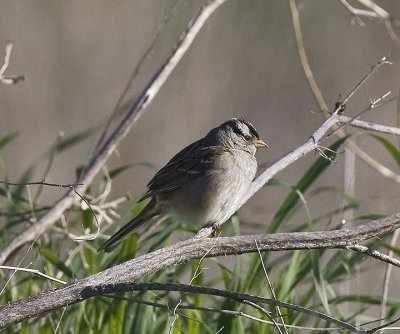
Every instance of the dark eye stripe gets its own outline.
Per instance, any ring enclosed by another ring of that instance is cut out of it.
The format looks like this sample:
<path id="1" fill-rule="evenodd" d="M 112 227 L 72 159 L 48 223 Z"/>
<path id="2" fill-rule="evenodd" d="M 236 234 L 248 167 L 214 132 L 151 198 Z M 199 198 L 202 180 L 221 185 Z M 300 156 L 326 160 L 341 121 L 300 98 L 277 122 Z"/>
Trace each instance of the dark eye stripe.
<path id="1" fill-rule="evenodd" d="M 232 128 L 235 133 L 240 136 L 243 136 L 243 131 L 242 133 L 241 129 L 239 129 L 236 123 L 233 123 L 233 124 Z"/>

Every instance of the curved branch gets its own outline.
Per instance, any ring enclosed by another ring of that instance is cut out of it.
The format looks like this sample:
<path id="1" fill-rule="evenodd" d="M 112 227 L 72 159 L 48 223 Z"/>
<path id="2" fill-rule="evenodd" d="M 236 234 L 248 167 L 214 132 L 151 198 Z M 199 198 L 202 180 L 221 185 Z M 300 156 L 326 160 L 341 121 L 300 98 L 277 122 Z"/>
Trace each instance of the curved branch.
<path id="1" fill-rule="evenodd" d="M 285 233 L 280 233 L 268 235 L 251 235 L 232 237 L 224 237 L 212 239 L 206 238 L 194 238 L 180 242 L 172 246 L 157 250 L 85 278 L 76 281 L 55 289 L 44 291 L 30 297 L 6 305 L 0 308 L 0 327 L 11 325 L 28 318 L 39 316 L 51 311 L 82 301 L 92 296 L 87 291 L 100 290 L 107 285 L 129 284 L 167 267 L 200 258 L 242 254 L 261 251 L 276 251 L 302 249 L 337 248 L 348 248 L 353 249 L 358 243 L 392 231 L 400 227 L 400 211 L 390 216 L 347 229 L 328 231 Z M 392 262 L 397 265 L 396 261 Z"/>
<path id="2" fill-rule="evenodd" d="M 359 328 L 340 320 L 334 318 L 323 313 L 290 303 L 280 301 L 274 298 L 267 298 L 221 289 L 193 285 L 166 283 L 133 283 L 131 284 L 116 284 L 105 285 L 99 288 L 94 288 L 90 287 L 84 290 L 83 295 L 90 297 L 112 293 L 120 292 L 141 291 L 173 291 L 189 293 L 196 293 L 227 298 L 241 303 L 250 305 L 257 308 L 258 304 L 264 304 L 277 306 L 286 308 L 300 313 L 319 318 L 354 333 L 365 333 L 365 331 Z M 276 322 L 274 325 L 277 326 Z"/>

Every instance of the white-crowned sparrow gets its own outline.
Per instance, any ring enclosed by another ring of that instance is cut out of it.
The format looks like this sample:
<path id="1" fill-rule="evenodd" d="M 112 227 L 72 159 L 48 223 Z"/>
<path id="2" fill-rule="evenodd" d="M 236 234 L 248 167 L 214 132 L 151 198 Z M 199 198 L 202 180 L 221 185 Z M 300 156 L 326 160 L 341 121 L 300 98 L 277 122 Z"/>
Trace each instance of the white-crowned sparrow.
<path id="1" fill-rule="evenodd" d="M 111 251 L 135 229 L 153 217 L 160 215 L 169 215 L 188 223 L 209 226 L 218 226 L 230 218 L 236 211 L 255 176 L 257 169 L 257 162 L 255 156 L 257 148 L 268 146 L 260 139 L 256 130 L 252 124 L 240 118 L 233 118 L 213 129 L 203 138 L 186 147 L 177 154 L 162 168 L 155 175 L 147 185 L 148 189 L 139 202 L 150 197 L 149 202 L 142 211 L 107 240 L 100 248 L 107 252 Z"/>

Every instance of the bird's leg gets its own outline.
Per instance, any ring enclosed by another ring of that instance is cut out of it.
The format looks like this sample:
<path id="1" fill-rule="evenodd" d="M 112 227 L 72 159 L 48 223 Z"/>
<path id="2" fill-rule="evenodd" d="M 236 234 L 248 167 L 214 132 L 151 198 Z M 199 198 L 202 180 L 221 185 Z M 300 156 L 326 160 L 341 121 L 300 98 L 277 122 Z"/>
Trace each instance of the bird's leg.
<path id="1" fill-rule="evenodd" d="M 208 224 L 203 227 L 196 233 L 194 237 L 197 238 L 215 237 L 220 228 L 220 224 L 216 223 L 212 223 L 214 224 Z"/>
<path id="2" fill-rule="evenodd" d="M 218 236 L 218 235 L 220 228 L 220 224 L 216 223 L 212 225 L 211 228 L 211 233 L 210 237 L 214 237 Z"/>

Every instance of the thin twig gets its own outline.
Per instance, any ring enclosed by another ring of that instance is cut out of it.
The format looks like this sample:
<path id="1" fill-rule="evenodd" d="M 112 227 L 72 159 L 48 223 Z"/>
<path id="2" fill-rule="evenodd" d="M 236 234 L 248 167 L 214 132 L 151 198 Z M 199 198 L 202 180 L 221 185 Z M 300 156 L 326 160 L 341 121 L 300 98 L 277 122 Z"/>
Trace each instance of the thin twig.
<path id="1" fill-rule="evenodd" d="M 379 331 L 383 329 L 383 330 L 387 328 L 390 329 L 389 326 L 399 321 L 400 321 L 400 318 L 398 318 L 394 319 L 394 320 L 387 323 L 379 326 L 367 331 L 368 334 L 370 333 L 374 333 Z"/>
<path id="2" fill-rule="evenodd" d="M 18 271 L 27 272 L 32 273 L 45 278 L 56 282 L 62 284 L 67 284 L 67 282 L 60 280 L 56 278 L 43 273 L 36 269 L 24 268 L 19 267 L 9 266 L 0 265 L 0 269 L 4 269 Z"/>
<path id="3" fill-rule="evenodd" d="M 86 240 L 93 240 L 97 238 L 100 232 L 100 223 L 97 218 L 97 216 L 90 204 L 75 188 L 84 184 L 82 183 L 68 184 L 62 184 L 50 183 L 43 181 L 30 182 L 22 183 L 17 183 L 0 180 L 0 182 L 9 186 L 22 186 L 37 185 L 44 186 L 42 185 L 48 186 L 64 188 L 68 188 L 72 190 L 86 205 L 90 210 L 95 220 L 96 224 L 96 233 L 90 233 L 75 237 L 75 240 L 79 241 Z"/>
<path id="4" fill-rule="evenodd" d="M 17 266 L 19 269 L 22 263 L 25 259 L 28 254 L 31 250 L 36 240 L 36 238 L 29 246 L 25 253 L 19 261 L 17 265 Z M 10 276 L 7 281 L 3 286 L 0 292 L 0 296 L 3 294 L 6 289 L 6 288 L 11 281 L 14 276 L 15 275 L 17 271 L 15 270 Z"/>
<path id="5" fill-rule="evenodd" d="M 61 315 L 58 320 L 57 323 L 57 324 L 56 328 L 55 328 L 53 333 L 57 333 L 60 326 L 61 326 L 63 317 L 64 317 L 65 313 L 67 308 L 65 308 L 67 307 L 63 308 Z"/>
<path id="6" fill-rule="evenodd" d="M 400 38 L 394 30 L 393 27 L 392 22 L 395 21 L 388 12 L 381 7 L 377 5 L 374 1 L 370 0 L 357 0 L 357 1 L 377 14 L 378 17 L 383 21 L 384 21 L 386 29 L 388 33 L 394 42 L 398 45 L 400 45 Z"/>
<path id="7" fill-rule="evenodd" d="M 371 10 L 358 9 L 352 6 L 345 0 L 340 0 L 340 2 L 350 13 L 354 17 L 360 19 L 360 22 L 362 22 L 360 18 L 362 16 L 377 18 L 384 22 L 387 31 L 390 36 L 396 44 L 400 45 L 400 38 L 393 28 L 393 23 L 391 22 L 396 22 L 396 20 L 392 18 L 390 14 L 385 10 L 374 2 L 370 0 L 358 0 L 359 4 L 360 3 Z"/>
<path id="8" fill-rule="evenodd" d="M 266 279 L 273 298 L 274 299 L 276 300 L 277 298 L 274 289 L 270 280 L 269 277 L 267 270 L 266 270 L 263 258 L 261 252 L 257 243 L 257 240 L 255 240 L 255 242 L 259 256 Z M 281 320 L 282 324 L 286 334 L 288 334 L 287 328 L 279 306 L 276 306 L 277 314 Z"/>
<path id="9" fill-rule="evenodd" d="M 393 268 L 394 267 L 390 264 L 389 263 L 386 267 L 383 283 L 383 288 L 381 306 L 381 325 L 385 324 L 384 323 L 384 318 L 386 318 L 388 294 L 389 294 L 389 285 Z M 390 242 L 390 246 L 395 247 L 396 244 L 400 235 L 400 231 L 399 229 L 394 232 Z M 391 259 L 393 257 L 394 253 L 395 252 L 391 249 L 390 248 L 388 255 Z"/>
<path id="10" fill-rule="evenodd" d="M 72 188 L 72 189 L 77 196 L 80 197 L 83 202 L 84 202 L 91 212 L 95 220 L 96 226 L 96 231 L 93 233 L 85 233 L 84 235 L 78 236 L 77 236 L 73 239 L 77 241 L 91 240 L 95 240 L 98 236 L 100 232 L 100 223 L 95 212 L 92 208 L 90 204 L 81 194 L 77 192 L 75 188 Z"/>
<path id="11" fill-rule="evenodd" d="M 341 104 L 342 105 L 346 105 L 346 104 L 357 91 L 369 80 L 371 76 L 375 74 L 381 66 L 387 64 L 392 66 L 392 62 L 388 61 L 386 57 L 383 57 L 382 59 L 378 61 L 375 65 L 372 66 L 370 70 L 359 82 L 356 86 L 346 97 Z M 338 112 L 336 111 L 339 110 L 341 106 L 338 106 L 334 112 Z"/>
<path id="12" fill-rule="evenodd" d="M 321 92 L 311 69 L 308 59 L 303 40 L 301 28 L 300 19 L 295 0 L 289 0 L 290 7 L 292 16 L 292 22 L 294 30 L 300 58 L 301 62 L 307 81 L 309 84 L 312 92 L 320 108 L 325 114 L 327 118 L 329 109 Z M 382 65 L 387 64 L 392 64 L 384 57 L 374 65 L 370 70 L 357 84 L 349 93 L 342 102 L 337 105 L 333 113 L 337 113 L 352 97 L 359 89 Z"/>
<path id="13" fill-rule="evenodd" d="M 301 61 L 301 63 L 309 85 L 320 108 L 326 117 L 328 115 L 329 109 L 325 101 L 319 88 L 310 66 L 304 45 L 299 15 L 295 1 L 296 0 L 289 0 L 290 10 L 291 8 L 292 19 L 298 50 Z"/>
<path id="14" fill-rule="evenodd" d="M 190 279 L 189 285 L 192 285 L 193 281 L 200 275 L 203 270 L 203 267 L 200 271 L 199 269 L 202 262 L 207 256 L 207 254 L 212 250 L 212 246 L 204 255 L 204 256 L 200 258 L 198 265 L 196 267 L 195 271 L 192 276 L 191 281 Z"/>
<path id="15" fill-rule="evenodd" d="M 378 18 L 379 17 L 377 13 L 373 11 L 369 10 L 365 10 L 356 8 L 352 6 L 345 0 L 339 0 L 342 5 L 354 16 L 358 17 L 359 16 L 365 16 L 369 17 Z"/>
<path id="16" fill-rule="evenodd" d="M 372 101 L 371 102 L 369 106 L 354 116 L 350 118 L 348 122 L 346 122 L 339 126 L 331 133 L 326 135 L 327 138 L 335 134 L 346 126 L 348 125 L 360 117 L 365 113 L 379 107 L 385 105 L 383 104 L 389 103 L 397 99 L 397 97 L 393 97 L 387 101 L 386 98 L 390 92 L 384 95 L 376 100 Z"/>
<path id="17" fill-rule="evenodd" d="M 390 134 L 393 135 L 400 136 L 400 128 L 398 127 L 394 127 L 377 124 L 365 121 L 354 119 L 347 116 L 341 115 L 339 117 L 339 122 L 341 123 L 345 123 L 358 128 L 375 131 L 377 132 Z"/>
<path id="18" fill-rule="evenodd" d="M 396 124 L 397 127 L 400 128 L 400 99 L 397 99 L 396 108 L 395 110 Z M 397 144 L 398 148 L 400 148 L 400 137 L 398 137 Z M 400 92 L 399 90 L 398 95 L 399 97 Z"/>
<path id="19" fill-rule="evenodd" d="M 379 260 L 398 267 L 400 268 L 400 260 L 397 259 L 390 256 L 377 251 L 368 247 L 356 244 L 356 245 L 347 246 L 344 248 L 349 249 L 355 251 L 359 253 L 367 255 L 375 258 Z"/>
<path id="20" fill-rule="evenodd" d="M 273 318 L 269 312 L 259 305 L 251 301 L 245 300 L 243 300 L 243 303 L 251 306 L 255 308 L 268 317 L 280 334 L 283 334 L 278 324 Z M 285 331 L 287 331 L 286 327 L 285 326 Z"/>
<path id="21" fill-rule="evenodd" d="M 180 300 L 176 305 L 173 310 L 173 315 L 174 315 L 173 319 L 170 324 L 169 330 L 169 334 L 171 334 L 174 326 L 174 324 L 178 318 L 178 316 L 177 312 L 176 312 L 179 306 L 182 302 L 182 300 Z"/>
<path id="22" fill-rule="evenodd" d="M 4 73 L 7 69 L 9 65 L 10 61 L 11 52 L 13 47 L 13 43 L 9 42 L 6 46 L 6 51 L 5 55 L 4 62 L 0 69 L 0 82 L 10 85 L 18 83 L 20 81 L 24 81 L 24 76 L 22 75 L 11 75 L 5 76 Z"/>
<path id="23" fill-rule="evenodd" d="M 28 182 L 20 183 L 16 183 L 3 180 L 0 180 L 0 183 L 5 184 L 9 186 L 21 186 L 38 185 L 42 185 L 54 187 L 66 188 L 73 189 L 79 186 L 81 186 L 84 184 L 82 183 L 64 184 L 50 183 L 43 181 Z"/>
<path id="24" fill-rule="evenodd" d="M 47 164 L 43 173 L 43 178 L 42 176 L 43 183 L 47 178 L 48 176 L 52 166 L 59 147 L 64 136 L 64 132 L 60 131 L 52 148 L 50 151 L 50 155 Z M 33 200 L 33 204 L 35 208 L 36 207 L 36 203 L 39 201 L 42 191 L 45 185 L 45 184 L 42 183 L 38 188 L 35 196 Z"/>

